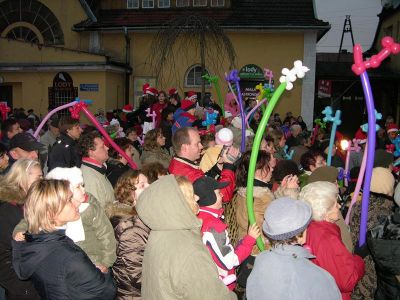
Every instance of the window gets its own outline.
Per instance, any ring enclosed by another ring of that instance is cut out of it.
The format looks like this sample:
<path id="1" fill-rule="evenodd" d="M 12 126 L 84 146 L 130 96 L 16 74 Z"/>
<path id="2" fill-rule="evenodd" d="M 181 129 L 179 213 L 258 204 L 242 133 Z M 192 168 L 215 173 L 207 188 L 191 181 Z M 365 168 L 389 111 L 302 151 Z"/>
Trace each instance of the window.
<path id="1" fill-rule="evenodd" d="M 193 0 L 193 6 L 196 7 L 207 6 L 207 0 Z"/>
<path id="2" fill-rule="evenodd" d="M 176 0 L 176 6 L 179 7 L 186 7 L 190 6 L 190 0 Z"/>
<path id="3" fill-rule="evenodd" d="M 139 0 L 127 0 L 127 8 L 130 9 L 139 8 Z"/>
<path id="4" fill-rule="evenodd" d="M 142 3 L 142 8 L 154 8 L 154 0 L 143 0 Z"/>
<path id="5" fill-rule="evenodd" d="M 201 86 L 203 80 L 201 77 L 202 75 L 201 70 L 201 66 L 197 65 L 190 67 L 186 74 L 185 79 L 185 86 L 190 87 L 194 87 Z M 206 82 L 206 86 L 210 86 L 210 82 Z M 210 74 L 209 73 L 207 69 L 205 70 L 206 74 Z"/>
<path id="6" fill-rule="evenodd" d="M 221 7 L 225 6 L 225 1 L 223 0 L 211 0 L 211 6 L 214 7 Z"/>
<path id="7" fill-rule="evenodd" d="M 170 6 L 170 0 L 158 0 L 158 7 L 161 8 L 169 8 Z"/>

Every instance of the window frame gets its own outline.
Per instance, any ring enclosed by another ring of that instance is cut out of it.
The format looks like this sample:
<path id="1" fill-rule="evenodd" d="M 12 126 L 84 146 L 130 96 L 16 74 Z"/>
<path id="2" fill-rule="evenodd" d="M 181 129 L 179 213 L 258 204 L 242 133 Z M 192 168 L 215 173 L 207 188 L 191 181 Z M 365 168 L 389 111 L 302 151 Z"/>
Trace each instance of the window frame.
<path id="1" fill-rule="evenodd" d="M 158 8 L 170 8 L 171 6 L 171 1 L 169 0 L 158 0 Z M 168 6 L 160 6 L 160 1 L 168 1 Z"/>
<path id="2" fill-rule="evenodd" d="M 179 8 L 186 7 L 190 7 L 190 0 L 181 0 L 183 2 L 184 1 L 188 4 L 186 5 L 178 5 L 178 2 L 179 0 L 176 0 L 176 7 Z"/>
<path id="3" fill-rule="evenodd" d="M 154 8 L 155 4 L 155 2 L 154 4 L 155 0 L 142 0 L 142 8 L 145 9 L 149 9 Z M 152 6 L 145 6 L 144 3 L 147 2 L 152 2 Z"/>
<path id="4" fill-rule="evenodd" d="M 206 7 L 208 3 L 208 0 L 193 0 L 193 7 Z M 195 1 L 203 1 L 206 3 L 202 5 L 199 5 L 195 4 Z"/>
<path id="5" fill-rule="evenodd" d="M 210 0 L 210 6 L 213 7 L 225 7 L 225 0 L 214 0 Z M 221 1 L 222 3 L 222 5 L 216 5 Z M 217 4 L 215 4 L 216 2 Z"/>
<path id="6" fill-rule="evenodd" d="M 140 5 L 140 0 L 131 0 L 127 0 L 127 9 L 138 9 Z M 134 6 L 130 7 L 129 5 L 130 1 L 132 1 L 133 4 L 134 2 L 135 1 L 136 1 L 137 5 L 138 6 Z"/>
<path id="7" fill-rule="evenodd" d="M 190 66 L 185 73 L 184 82 L 184 86 L 188 88 L 197 88 L 202 86 L 201 83 L 197 85 L 196 82 L 196 68 L 199 68 L 201 74 L 201 65 L 199 64 L 195 64 L 191 66 Z M 194 84 L 188 84 L 188 77 L 192 70 L 194 71 Z M 207 81 L 205 81 L 205 87 L 207 88 L 211 88 L 211 83 Z M 206 67 L 205 69 L 206 73 L 209 74 L 211 73 L 209 71 Z M 200 77 L 201 79 L 201 76 Z"/>

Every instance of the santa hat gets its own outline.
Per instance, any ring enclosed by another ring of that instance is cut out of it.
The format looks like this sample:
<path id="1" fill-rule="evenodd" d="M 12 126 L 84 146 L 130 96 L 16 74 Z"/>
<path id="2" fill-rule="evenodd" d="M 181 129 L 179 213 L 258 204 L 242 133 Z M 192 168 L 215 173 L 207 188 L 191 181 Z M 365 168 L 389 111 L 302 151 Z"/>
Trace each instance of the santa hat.
<path id="1" fill-rule="evenodd" d="M 193 91 L 188 91 L 186 95 L 186 98 L 185 99 L 193 101 L 196 101 L 197 99 L 197 94 Z"/>
<path id="2" fill-rule="evenodd" d="M 362 144 L 366 143 L 367 139 L 367 134 L 362 131 L 360 127 L 355 134 L 355 139 L 357 140 L 358 144 Z"/>
<path id="3" fill-rule="evenodd" d="M 216 144 L 219 145 L 232 146 L 233 142 L 233 133 L 230 129 L 226 128 L 223 128 L 217 132 L 215 138 Z"/>
<path id="4" fill-rule="evenodd" d="M 145 83 L 142 87 L 143 95 L 146 95 L 146 92 L 149 87 L 150 89 L 150 84 L 149 83 Z"/>
<path id="5" fill-rule="evenodd" d="M 146 94 L 152 95 L 153 96 L 157 96 L 158 94 L 158 90 L 152 87 L 148 87 L 146 90 Z"/>
<path id="6" fill-rule="evenodd" d="M 183 101 L 182 99 L 181 105 L 181 109 L 186 110 L 184 111 L 189 111 L 191 109 L 196 107 L 196 104 L 190 100 L 184 99 Z"/>
<path id="7" fill-rule="evenodd" d="M 175 89 L 177 88 L 171 88 L 170 90 L 169 88 L 168 95 L 171 97 L 178 94 L 177 90 Z"/>
<path id="8" fill-rule="evenodd" d="M 126 113 L 129 113 L 133 111 L 133 106 L 130 104 L 128 104 L 124 106 L 123 107 L 122 111 Z"/>
<path id="9" fill-rule="evenodd" d="M 399 130 L 396 124 L 392 123 L 389 123 L 386 128 L 387 133 L 394 132 L 398 132 Z"/>

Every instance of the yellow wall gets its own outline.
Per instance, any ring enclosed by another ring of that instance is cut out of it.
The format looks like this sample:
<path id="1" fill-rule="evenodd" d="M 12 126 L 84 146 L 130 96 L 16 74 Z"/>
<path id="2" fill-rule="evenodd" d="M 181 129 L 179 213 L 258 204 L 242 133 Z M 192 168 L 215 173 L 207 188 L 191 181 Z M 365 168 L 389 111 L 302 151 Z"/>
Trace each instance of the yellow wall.
<path id="1" fill-rule="evenodd" d="M 125 104 L 125 75 L 123 74 L 112 72 L 106 72 L 106 103 L 105 110 L 111 110 L 117 108 L 122 108 Z"/>

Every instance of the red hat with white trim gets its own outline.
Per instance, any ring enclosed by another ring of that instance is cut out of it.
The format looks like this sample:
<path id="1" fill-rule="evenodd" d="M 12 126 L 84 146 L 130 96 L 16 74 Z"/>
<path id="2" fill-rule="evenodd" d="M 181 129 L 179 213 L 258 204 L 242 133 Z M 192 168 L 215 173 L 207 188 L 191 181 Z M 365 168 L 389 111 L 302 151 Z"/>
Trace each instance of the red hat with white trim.
<path id="1" fill-rule="evenodd" d="M 196 101 L 197 99 L 197 93 L 196 93 L 193 91 L 188 91 L 185 99 L 193 101 Z"/>
<path id="2" fill-rule="evenodd" d="M 157 96 L 158 94 L 158 90 L 152 87 L 148 87 L 146 90 L 146 94 L 152 95 L 153 96 Z"/>
<path id="3" fill-rule="evenodd" d="M 181 101 L 181 109 L 186 111 L 190 111 L 189 110 L 196 107 L 196 105 L 193 101 L 186 99 L 185 99 Z"/>
<path id="4" fill-rule="evenodd" d="M 390 123 L 388 124 L 386 129 L 387 133 L 394 132 L 398 132 L 399 130 L 397 125 L 393 123 Z"/>
<path id="5" fill-rule="evenodd" d="M 178 94 L 177 90 L 175 89 L 177 88 L 171 88 L 170 90 L 169 88 L 168 94 L 170 97 Z"/>
<path id="6" fill-rule="evenodd" d="M 124 106 L 123 107 L 122 111 L 126 113 L 129 113 L 133 111 L 133 106 L 130 104 L 128 104 Z"/>
<path id="7" fill-rule="evenodd" d="M 360 127 L 355 134 L 355 138 L 358 142 L 358 144 L 362 144 L 366 143 L 367 139 L 367 134 L 365 132 L 364 133 Z"/>
<path id="8" fill-rule="evenodd" d="M 145 83 L 142 87 L 143 96 L 144 95 L 146 95 L 146 92 L 149 87 L 150 89 L 150 84 L 149 83 Z"/>

